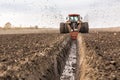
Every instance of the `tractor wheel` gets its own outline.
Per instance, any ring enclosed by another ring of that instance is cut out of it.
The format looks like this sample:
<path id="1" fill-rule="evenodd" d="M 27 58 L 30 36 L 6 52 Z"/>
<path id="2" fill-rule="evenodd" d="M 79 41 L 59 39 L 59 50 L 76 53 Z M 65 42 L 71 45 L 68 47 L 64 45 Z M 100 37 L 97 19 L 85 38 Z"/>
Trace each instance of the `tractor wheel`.
<path id="1" fill-rule="evenodd" d="M 88 33 L 89 31 L 89 27 L 88 22 L 83 22 L 85 23 L 82 23 L 80 31 L 82 33 Z"/>
<path id="2" fill-rule="evenodd" d="M 65 25 L 65 33 L 69 33 L 70 31 L 66 23 Z"/>
<path id="3" fill-rule="evenodd" d="M 60 33 L 65 33 L 65 23 L 60 23 Z"/>
<path id="4" fill-rule="evenodd" d="M 88 22 L 85 22 L 85 33 L 88 33 L 89 31 L 89 27 Z"/>

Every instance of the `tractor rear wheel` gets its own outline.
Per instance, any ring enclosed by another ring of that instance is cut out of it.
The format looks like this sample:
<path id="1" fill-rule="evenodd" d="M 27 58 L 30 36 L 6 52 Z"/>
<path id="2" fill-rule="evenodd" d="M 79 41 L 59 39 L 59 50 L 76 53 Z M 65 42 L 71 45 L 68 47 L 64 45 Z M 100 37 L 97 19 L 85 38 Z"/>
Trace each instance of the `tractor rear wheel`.
<path id="1" fill-rule="evenodd" d="M 60 33 L 65 33 L 65 23 L 61 22 L 63 23 L 60 23 Z"/>
<path id="2" fill-rule="evenodd" d="M 85 33 L 88 33 L 89 31 L 89 27 L 88 22 L 85 22 Z"/>
<path id="3" fill-rule="evenodd" d="M 88 22 L 85 22 L 81 24 L 81 27 L 80 32 L 83 33 L 88 33 L 89 31 L 89 27 Z"/>

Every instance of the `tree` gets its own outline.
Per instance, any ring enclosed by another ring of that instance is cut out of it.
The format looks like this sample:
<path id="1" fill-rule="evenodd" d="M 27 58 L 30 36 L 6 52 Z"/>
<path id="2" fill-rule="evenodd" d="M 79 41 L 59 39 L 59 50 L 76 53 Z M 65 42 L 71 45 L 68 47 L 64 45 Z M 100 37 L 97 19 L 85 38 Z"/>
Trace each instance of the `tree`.
<path id="1" fill-rule="evenodd" d="M 38 29 L 38 26 L 36 24 L 35 29 Z"/>
<path id="2" fill-rule="evenodd" d="M 4 28 L 9 29 L 11 28 L 11 24 L 12 23 L 8 22 L 4 25 Z"/>

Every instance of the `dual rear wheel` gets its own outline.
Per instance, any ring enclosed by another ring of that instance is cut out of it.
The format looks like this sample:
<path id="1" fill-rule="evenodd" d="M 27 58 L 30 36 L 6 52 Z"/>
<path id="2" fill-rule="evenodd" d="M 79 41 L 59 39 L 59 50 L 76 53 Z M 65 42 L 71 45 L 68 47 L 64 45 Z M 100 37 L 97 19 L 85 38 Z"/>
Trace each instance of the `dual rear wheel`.
<path id="1" fill-rule="evenodd" d="M 79 32 L 84 33 L 88 33 L 89 31 L 89 27 L 88 22 L 85 22 L 81 24 L 81 27 Z"/>
<path id="2" fill-rule="evenodd" d="M 68 28 L 66 23 L 60 23 L 60 33 L 69 33 L 70 32 Z"/>

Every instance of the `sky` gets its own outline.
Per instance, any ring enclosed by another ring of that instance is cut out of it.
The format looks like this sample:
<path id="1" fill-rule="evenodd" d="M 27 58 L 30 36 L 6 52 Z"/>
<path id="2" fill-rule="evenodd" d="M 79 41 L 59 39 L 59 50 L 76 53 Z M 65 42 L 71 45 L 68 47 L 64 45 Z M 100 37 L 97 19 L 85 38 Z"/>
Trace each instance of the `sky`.
<path id="1" fill-rule="evenodd" d="M 59 23 L 61 22 L 65 22 L 65 18 L 66 18 L 68 14 L 72 13 L 76 13 L 80 14 L 83 18 L 83 21 L 87 21 L 89 22 L 89 26 L 92 27 L 96 28 L 103 27 L 116 27 L 120 26 L 120 18 L 119 20 L 120 14 L 120 0 L 0 0 L 0 26 L 4 26 L 5 23 L 10 22 L 14 28 L 15 27 L 19 26 L 26 27 L 34 26 L 38 25 L 40 27 L 46 28 L 48 27 L 53 28 L 59 28 Z"/>

